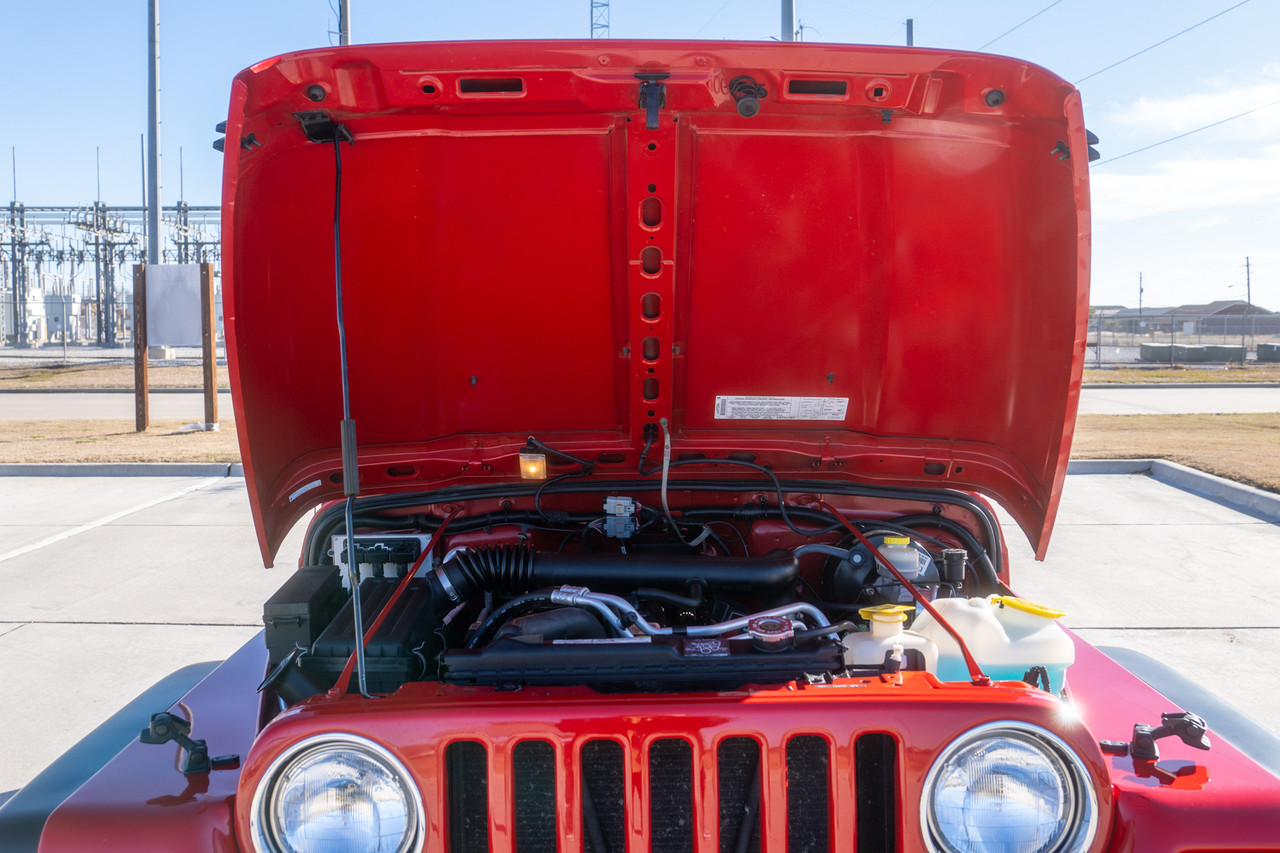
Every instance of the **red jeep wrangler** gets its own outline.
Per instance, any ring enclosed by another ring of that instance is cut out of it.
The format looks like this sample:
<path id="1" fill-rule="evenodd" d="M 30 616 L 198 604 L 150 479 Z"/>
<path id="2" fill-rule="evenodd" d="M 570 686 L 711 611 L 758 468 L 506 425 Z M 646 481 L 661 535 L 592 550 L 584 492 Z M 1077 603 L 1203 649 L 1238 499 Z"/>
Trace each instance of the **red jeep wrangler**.
<path id="1" fill-rule="evenodd" d="M 1016 597 L 992 500 L 1009 512 L 1042 557 L 1058 505 L 1076 413 L 1088 317 L 1090 141 L 1075 88 L 1041 68 L 1011 59 L 943 51 L 822 45 L 610 41 L 393 45 L 312 50 L 261 62 L 235 79 L 225 133 L 225 315 L 236 418 L 254 519 L 268 565 L 290 527 L 313 511 L 298 569 L 264 608 L 265 635 L 212 672 L 30 831 L 45 851 L 172 849 L 272 853 L 817 853 L 1097 853 L 1101 851 L 1280 850 L 1280 780 L 1235 744 L 1058 625 L 1055 611 Z"/>

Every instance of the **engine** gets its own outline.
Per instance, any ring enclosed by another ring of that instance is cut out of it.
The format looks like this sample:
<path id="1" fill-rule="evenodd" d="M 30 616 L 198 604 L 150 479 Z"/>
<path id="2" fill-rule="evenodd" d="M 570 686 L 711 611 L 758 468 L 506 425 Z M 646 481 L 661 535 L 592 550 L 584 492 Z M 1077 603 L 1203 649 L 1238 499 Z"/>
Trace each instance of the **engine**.
<path id="1" fill-rule="evenodd" d="M 686 509 L 677 523 L 629 498 L 605 498 L 604 514 L 503 510 L 475 515 L 442 531 L 439 517 L 398 514 L 360 518 L 352 543 L 322 523 L 313 525 L 306 553 L 314 564 L 300 568 L 265 606 L 266 637 L 274 670 L 267 683 L 287 705 L 328 689 L 340 681 L 356 648 L 354 599 L 347 582 L 350 561 L 356 564 L 363 626 L 378 625 L 364 647 L 367 690 L 388 694 L 411 680 L 517 689 L 525 686 L 578 685 L 602 692 L 728 690 L 746 685 L 828 680 L 847 673 L 931 667 L 909 641 L 865 648 L 885 607 L 997 593 L 1000 583 L 987 551 L 968 528 L 936 511 L 886 517 L 848 519 L 860 536 L 825 513 L 794 508 L 789 513 L 752 504 Z"/>

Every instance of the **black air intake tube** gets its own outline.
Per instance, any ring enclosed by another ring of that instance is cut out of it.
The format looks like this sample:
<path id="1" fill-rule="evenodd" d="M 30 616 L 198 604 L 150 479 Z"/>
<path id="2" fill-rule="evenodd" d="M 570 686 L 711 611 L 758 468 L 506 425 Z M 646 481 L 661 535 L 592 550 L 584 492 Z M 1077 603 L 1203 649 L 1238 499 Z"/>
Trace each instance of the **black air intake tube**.
<path id="1" fill-rule="evenodd" d="M 556 554 L 539 552 L 527 547 L 497 546 L 458 552 L 431 577 L 449 599 L 458 601 L 486 591 L 510 595 L 550 586 L 583 585 L 598 591 L 629 592 L 638 587 L 665 587 L 671 589 L 686 589 L 690 583 L 699 582 L 707 589 L 726 592 L 767 590 L 777 592 L 796 582 L 798 575 L 798 560 L 790 550 L 778 549 L 759 557 L 724 557 L 604 554 Z"/>

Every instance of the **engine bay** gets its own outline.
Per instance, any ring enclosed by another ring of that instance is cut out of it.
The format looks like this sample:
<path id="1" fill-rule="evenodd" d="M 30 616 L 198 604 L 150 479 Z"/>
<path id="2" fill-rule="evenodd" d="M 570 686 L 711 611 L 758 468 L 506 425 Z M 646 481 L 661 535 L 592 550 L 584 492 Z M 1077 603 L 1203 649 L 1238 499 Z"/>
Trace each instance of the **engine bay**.
<path id="1" fill-rule="evenodd" d="M 541 492 L 426 502 L 423 495 L 365 500 L 355 518 L 355 541 L 349 548 L 341 503 L 321 511 L 310 525 L 301 567 L 263 608 L 273 673 L 267 682 L 287 705 L 336 686 L 350 672 L 357 637 L 347 563 L 357 563 L 368 692 L 389 694 L 411 680 L 510 689 L 539 685 L 587 686 L 601 692 L 723 690 L 801 680 L 821 681 L 856 672 L 935 669 L 936 654 L 919 654 L 911 632 L 866 648 L 876 620 L 907 623 L 927 601 L 961 600 L 1008 593 L 1001 576 L 1002 549 L 995 520 L 984 503 L 961 492 L 825 494 L 842 505 L 838 513 L 809 493 L 779 501 L 783 495 L 718 488 L 712 496 L 674 487 L 686 504 L 673 514 L 647 482 L 643 491 L 555 493 L 555 509 L 546 509 Z"/>

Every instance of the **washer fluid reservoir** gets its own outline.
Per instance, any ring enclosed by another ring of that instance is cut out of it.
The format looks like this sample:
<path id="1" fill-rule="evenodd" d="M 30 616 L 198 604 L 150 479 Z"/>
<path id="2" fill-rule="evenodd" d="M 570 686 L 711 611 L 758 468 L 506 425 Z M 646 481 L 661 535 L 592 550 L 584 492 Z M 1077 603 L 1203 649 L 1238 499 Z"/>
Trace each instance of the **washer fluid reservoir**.
<path id="1" fill-rule="evenodd" d="M 883 604 L 859 609 L 859 615 L 869 621 L 870 631 L 847 634 L 844 639 L 844 662 L 847 667 L 886 667 L 891 670 L 924 670 L 936 674 L 938 650 L 934 642 L 913 631 L 904 630 L 905 615 L 915 610 L 909 605 Z"/>
<path id="2" fill-rule="evenodd" d="M 1065 686 L 1066 670 L 1074 661 L 1074 643 L 1056 621 L 1063 612 L 1010 596 L 993 595 L 986 598 L 951 598 L 932 601 L 933 606 L 961 636 L 985 674 L 994 680 L 1022 680 L 1029 669 L 1035 666 L 1043 666 L 1047 673 L 1051 692 L 1058 692 Z M 937 677 L 944 681 L 968 681 L 970 677 L 958 644 L 927 612 L 920 612 L 913 623 L 912 630 L 932 641 L 938 648 Z"/>

